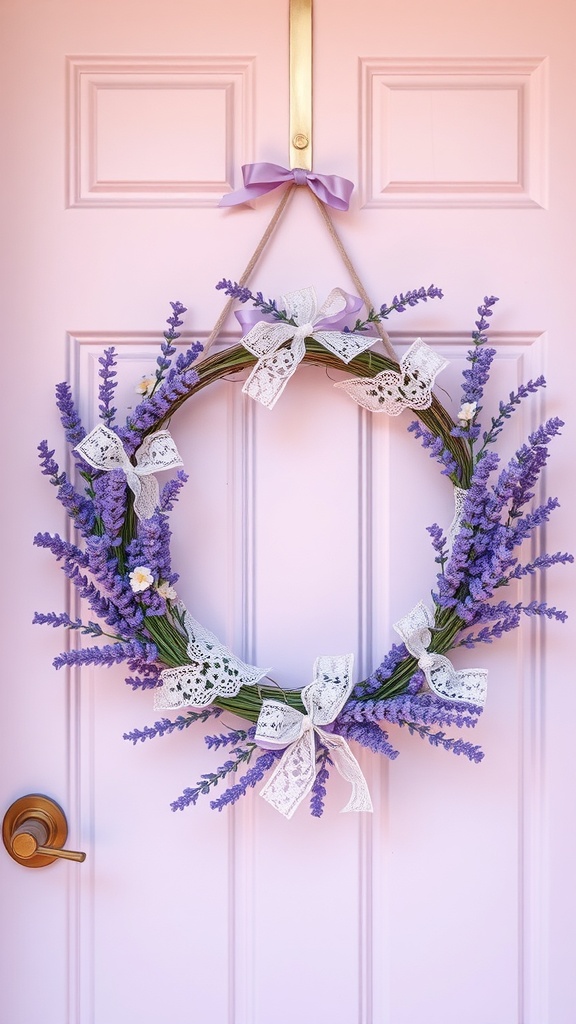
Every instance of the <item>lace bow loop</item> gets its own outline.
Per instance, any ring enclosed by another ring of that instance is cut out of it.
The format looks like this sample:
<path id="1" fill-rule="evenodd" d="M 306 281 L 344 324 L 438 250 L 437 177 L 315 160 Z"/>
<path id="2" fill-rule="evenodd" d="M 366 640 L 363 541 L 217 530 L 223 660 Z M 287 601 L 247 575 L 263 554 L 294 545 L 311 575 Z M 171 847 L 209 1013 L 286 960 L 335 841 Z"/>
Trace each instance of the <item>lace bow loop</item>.
<path id="1" fill-rule="evenodd" d="M 335 387 L 342 388 L 361 406 L 372 412 L 384 412 L 392 416 L 397 416 L 406 408 L 420 410 L 428 408 L 432 403 L 432 389 L 436 376 L 447 366 L 449 361 L 440 356 L 420 338 L 417 338 L 408 351 L 401 357 L 399 371 L 386 369 L 372 378 L 355 378 L 336 383 Z"/>
<path id="2" fill-rule="evenodd" d="M 319 309 L 314 289 L 309 287 L 283 295 L 280 301 L 291 323 L 269 317 L 264 318 L 258 313 L 242 311 L 238 318 L 244 329 L 249 328 L 243 339 L 243 345 L 259 359 L 243 387 L 242 391 L 268 408 L 272 408 L 305 355 L 305 338 L 313 338 L 346 363 L 371 346 L 376 340 L 374 336 L 356 334 L 344 330 L 347 320 L 361 308 L 363 301 L 339 288 L 333 289 Z"/>
<path id="3" fill-rule="evenodd" d="M 287 818 L 291 818 L 298 806 L 312 788 L 316 775 L 316 754 L 314 733 L 317 733 L 322 743 L 328 747 L 337 770 L 352 785 L 352 794 L 343 811 L 373 811 L 367 784 L 359 765 L 344 738 L 324 730 L 338 715 L 350 695 L 353 685 L 352 677 L 353 655 L 319 657 L 314 664 L 314 681 L 302 690 L 302 700 L 307 714 L 278 701 L 265 700 L 257 722 L 255 738 L 257 743 L 269 749 L 285 749 L 279 764 L 260 792 L 261 796 Z"/>
<path id="4" fill-rule="evenodd" d="M 159 486 L 154 471 L 174 469 L 183 465 L 180 455 L 169 432 L 164 430 L 147 435 L 142 444 L 135 453 L 136 465 L 133 465 L 116 433 L 103 425 L 98 425 L 73 449 L 78 452 L 84 461 L 94 468 L 105 472 L 120 469 L 124 472 L 127 483 L 134 495 L 134 512 L 140 520 L 151 518 L 159 504 Z"/>
<path id="5" fill-rule="evenodd" d="M 431 630 L 434 625 L 434 615 L 423 602 L 419 602 L 409 613 L 396 623 L 393 627 L 400 636 L 410 654 L 417 659 L 419 668 L 423 671 L 428 685 L 433 692 L 442 699 L 484 706 L 486 700 L 487 670 L 477 668 L 456 670 L 448 658 L 440 654 L 428 650 L 432 637 Z"/>

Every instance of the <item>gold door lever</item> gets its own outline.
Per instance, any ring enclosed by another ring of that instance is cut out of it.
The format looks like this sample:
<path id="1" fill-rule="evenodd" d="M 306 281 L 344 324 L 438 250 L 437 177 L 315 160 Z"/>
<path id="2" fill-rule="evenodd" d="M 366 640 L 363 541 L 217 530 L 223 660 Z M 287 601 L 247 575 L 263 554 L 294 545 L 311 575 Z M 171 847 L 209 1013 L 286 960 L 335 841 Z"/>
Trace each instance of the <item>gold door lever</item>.
<path id="1" fill-rule="evenodd" d="M 4 845 L 12 858 L 22 865 L 29 867 L 44 867 L 58 858 L 80 862 L 85 861 L 86 853 L 67 850 L 62 848 L 66 840 L 68 831 L 66 818 L 62 809 L 56 802 L 45 796 L 37 794 L 31 794 L 20 798 L 11 805 L 4 818 L 2 828 Z"/>

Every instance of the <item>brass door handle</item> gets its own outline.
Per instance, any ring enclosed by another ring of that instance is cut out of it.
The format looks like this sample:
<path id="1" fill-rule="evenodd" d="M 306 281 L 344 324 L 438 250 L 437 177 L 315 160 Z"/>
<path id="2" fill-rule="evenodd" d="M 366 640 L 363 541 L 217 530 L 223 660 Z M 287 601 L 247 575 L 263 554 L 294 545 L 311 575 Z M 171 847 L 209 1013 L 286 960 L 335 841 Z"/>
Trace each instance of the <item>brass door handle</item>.
<path id="1" fill-rule="evenodd" d="M 63 810 L 56 802 L 45 796 L 37 794 L 30 794 L 15 801 L 6 812 L 3 822 L 2 831 L 4 844 L 11 857 L 19 863 L 28 867 L 44 867 L 58 858 L 80 862 L 85 861 L 86 853 L 62 849 L 68 834 L 67 822 Z"/>

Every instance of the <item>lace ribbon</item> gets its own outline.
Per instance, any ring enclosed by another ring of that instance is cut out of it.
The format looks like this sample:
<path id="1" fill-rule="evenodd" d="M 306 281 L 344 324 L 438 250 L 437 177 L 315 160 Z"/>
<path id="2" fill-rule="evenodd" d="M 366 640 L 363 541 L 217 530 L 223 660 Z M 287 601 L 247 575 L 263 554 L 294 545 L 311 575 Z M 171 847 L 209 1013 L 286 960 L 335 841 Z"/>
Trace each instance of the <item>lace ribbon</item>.
<path id="1" fill-rule="evenodd" d="M 261 796 L 287 818 L 291 818 L 298 806 L 312 788 L 316 774 L 315 732 L 329 750 L 335 766 L 343 778 L 352 784 L 352 795 L 343 811 L 372 811 L 372 804 L 366 781 L 358 763 L 344 738 L 321 728 L 334 721 L 350 695 L 353 685 L 352 676 L 353 654 L 319 657 L 314 664 L 314 681 L 302 689 L 301 698 L 307 713 L 303 714 L 298 710 L 280 702 L 264 700 L 257 723 L 255 738 L 257 743 L 269 749 L 286 749 L 278 765 L 260 792 Z"/>
<path id="2" fill-rule="evenodd" d="M 361 406 L 372 412 L 383 412 L 396 417 L 406 408 L 419 409 L 428 408 L 432 402 L 432 386 L 438 373 L 446 367 L 449 361 L 440 356 L 419 337 L 400 360 L 400 372 L 387 369 L 372 378 L 356 378 L 336 383 L 335 387 L 342 388 Z"/>
<path id="3" fill-rule="evenodd" d="M 456 538 L 459 532 L 461 527 L 464 504 L 468 491 L 457 486 L 454 486 L 454 502 L 455 508 L 453 520 L 448 528 L 446 536 L 448 552 L 451 552 Z"/>
<path id="4" fill-rule="evenodd" d="M 149 434 L 135 453 L 136 467 L 132 464 L 118 436 L 110 429 L 102 425 L 97 425 L 75 448 L 84 460 L 95 469 L 107 472 L 120 468 L 125 474 L 127 483 L 134 495 L 134 512 L 139 519 L 147 519 L 153 516 L 159 502 L 159 486 L 154 471 L 174 469 L 183 465 L 182 461 L 171 435 L 165 430 Z"/>
<path id="5" fill-rule="evenodd" d="M 233 206 L 249 201 L 273 190 L 288 181 L 301 185 L 307 185 L 313 193 L 325 204 L 337 210 L 348 210 L 350 197 L 354 187 L 352 182 L 338 175 L 325 175 L 299 168 L 289 169 L 277 164 L 265 162 L 242 165 L 244 187 L 222 197 L 218 206 Z"/>
<path id="6" fill-rule="evenodd" d="M 254 355 L 258 356 L 258 361 L 243 387 L 242 391 L 268 408 L 272 408 L 305 355 L 305 338 L 314 338 L 346 363 L 371 346 L 377 339 L 373 336 L 359 335 L 343 330 L 347 319 L 361 308 L 362 300 L 338 288 L 332 290 L 319 309 L 314 289 L 310 287 L 281 296 L 282 307 L 294 324 L 276 320 L 259 319 L 243 338 L 243 345 Z M 244 327 L 249 326 L 253 317 L 243 311 L 239 318 Z"/>
<path id="7" fill-rule="evenodd" d="M 430 689 L 440 698 L 452 701 L 458 701 L 483 706 L 486 699 L 487 671 L 481 668 L 455 670 L 449 659 L 441 654 L 429 652 L 428 648 L 431 641 L 431 630 L 434 624 L 434 616 L 423 602 L 419 602 L 410 613 L 394 624 L 394 628 L 401 637 L 410 654 L 417 659 L 419 668 L 423 671 Z"/>
<path id="8" fill-rule="evenodd" d="M 190 660 L 189 664 L 163 670 L 161 674 L 163 685 L 155 690 L 155 708 L 162 709 L 209 705 L 218 697 L 234 697 L 243 685 L 254 685 L 269 671 L 244 663 L 219 641 L 216 636 L 200 624 L 180 605 L 180 611 L 184 613 L 184 628 L 188 639 L 187 654 Z"/>

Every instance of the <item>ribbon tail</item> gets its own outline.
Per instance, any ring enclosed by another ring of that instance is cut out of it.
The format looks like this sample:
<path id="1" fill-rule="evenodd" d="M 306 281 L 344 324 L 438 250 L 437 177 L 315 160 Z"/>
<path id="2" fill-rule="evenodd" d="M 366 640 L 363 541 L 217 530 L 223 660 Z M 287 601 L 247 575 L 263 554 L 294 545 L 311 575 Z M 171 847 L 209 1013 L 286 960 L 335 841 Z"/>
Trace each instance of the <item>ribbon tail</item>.
<path id="1" fill-rule="evenodd" d="M 242 392 L 271 410 L 280 397 L 289 380 L 295 372 L 305 353 L 305 344 L 303 340 L 287 347 L 282 346 L 268 356 L 260 358 L 242 388 Z"/>
<path id="2" fill-rule="evenodd" d="M 134 512 L 139 520 L 143 520 L 150 519 L 155 513 L 160 501 L 159 486 L 157 479 L 153 474 L 142 476 L 130 473 L 127 477 L 128 483 L 135 496 L 134 501 Z M 134 480 L 137 481 L 137 486 L 134 485 Z"/>
<path id="3" fill-rule="evenodd" d="M 307 183 L 312 192 L 325 204 L 336 210 L 345 211 L 349 209 L 350 199 L 354 186 L 352 181 L 337 175 L 318 175 L 307 173 Z"/>
<path id="4" fill-rule="evenodd" d="M 218 205 L 222 207 L 238 205 L 259 197 L 275 189 L 285 182 L 293 178 L 293 174 L 286 168 L 269 162 L 257 162 L 252 164 L 246 164 L 242 166 L 242 171 L 244 187 L 236 190 L 222 197 Z"/>
<path id="5" fill-rule="evenodd" d="M 283 184 L 282 180 L 271 183 L 267 183 L 253 184 L 248 187 L 244 187 L 222 196 L 218 204 L 219 207 L 229 207 L 243 204 L 261 196 L 273 190 Z"/>
<path id="6" fill-rule="evenodd" d="M 285 751 L 278 765 L 258 794 L 288 819 L 290 819 L 302 801 L 311 790 L 316 774 L 314 731 L 308 728 L 300 738 L 291 744 Z"/>
<path id="7" fill-rule="evenodd" d="M 335 766 L 342 777 L 352 785 L 352 791 L 349 801 L 342 811 L 369 812 L 374 811 L 367 783 L 359 764 L 345 739 L 337 734 L 331 734 L 321 731 L 322 742 L 330 749 Z"/>

